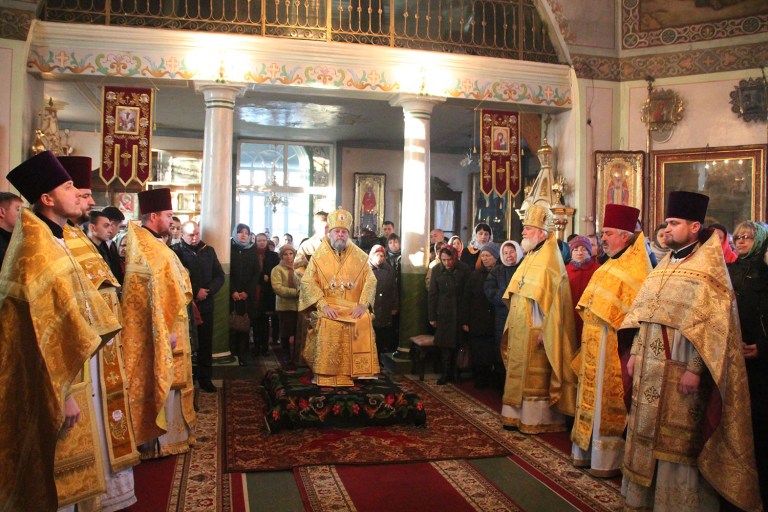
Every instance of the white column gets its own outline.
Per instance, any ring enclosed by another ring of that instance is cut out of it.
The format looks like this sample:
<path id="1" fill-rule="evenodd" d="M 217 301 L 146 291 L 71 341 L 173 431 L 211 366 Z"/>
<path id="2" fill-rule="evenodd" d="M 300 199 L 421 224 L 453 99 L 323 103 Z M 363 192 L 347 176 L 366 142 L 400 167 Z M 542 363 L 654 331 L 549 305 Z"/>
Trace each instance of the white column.
<path id="1" fill-rule="evenodd" d="M 230 260 L 231 214 L 233 201 L 232 184 L 233 116 L 236 97 L 244 93 L 245 88 L 241 86 L 218 84 L 203 84 L 196 87 L 203 94 L 206 107 L 202 176 L 202 198 L 200 227 L 202 240 L 214 248 L 221 263 L 228 264 Z"/>
<path id="2" fill-rule="evenodd" d="M 430 202 L 430 128 L 431 112 L 435 106 L 445 101 L 445 98 L 437 98 L 412 94 L 400 94 L 390 100 L 390 105 L 404 108 L 404 150 L 401 241 L 402 266 L 401 273 L 401 294 L 400 335 L 398 355 L 409 351 L 409 337 L 423 333 L 426 325 L 426 292 L 424 281 L 429 260 Z"/>

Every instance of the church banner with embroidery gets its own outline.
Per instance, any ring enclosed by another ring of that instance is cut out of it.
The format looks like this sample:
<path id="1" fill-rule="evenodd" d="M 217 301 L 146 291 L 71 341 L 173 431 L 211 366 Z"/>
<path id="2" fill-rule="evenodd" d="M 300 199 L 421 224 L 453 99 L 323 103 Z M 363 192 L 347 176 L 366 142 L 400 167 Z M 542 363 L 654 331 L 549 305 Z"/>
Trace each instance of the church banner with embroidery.
<path id="1" fill-rule="evenodd" d="M 514 198 L 521 190 L 520 146 L 519 125 L 519 113 L 515 112 L 481 109 L 481 154 L 480 177 L 480 189 L 486 197 L 495 191 L 499 196 L 503 196 L 509 191 Z"/>
<path id="2" fill-rule="evenodd" d="M 103 89 L 102 116 L 102 149 L 100 175 L 105 184 L 110 184 L 116 177 L 123 186 L 134 180 L 143 186 L 149 178 L 151 166 L 151 134 L 153 102 L 153 91 L 149 88 L 138 88 L 106 86 Z"/>

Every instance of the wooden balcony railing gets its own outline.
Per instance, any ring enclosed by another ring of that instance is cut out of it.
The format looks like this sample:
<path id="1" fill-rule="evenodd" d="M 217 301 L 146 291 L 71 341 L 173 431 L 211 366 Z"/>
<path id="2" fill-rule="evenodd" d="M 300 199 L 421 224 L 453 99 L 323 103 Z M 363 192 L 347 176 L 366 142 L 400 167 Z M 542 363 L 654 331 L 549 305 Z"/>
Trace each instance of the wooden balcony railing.
<path id="1" fill-rule="evenodd" d="M 43 0 L 42 19 L 49 21 L 110 25 L 151 27 L 357 43 L 544 62 L 558 62 L 557 54 L 532 0 Z"/>

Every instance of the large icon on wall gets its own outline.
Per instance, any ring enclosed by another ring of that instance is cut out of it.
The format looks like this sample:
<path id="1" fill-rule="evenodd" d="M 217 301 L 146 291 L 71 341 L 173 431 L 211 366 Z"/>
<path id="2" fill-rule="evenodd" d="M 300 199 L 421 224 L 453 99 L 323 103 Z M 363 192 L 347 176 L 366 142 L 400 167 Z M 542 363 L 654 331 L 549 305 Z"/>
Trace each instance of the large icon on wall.
<path id="1" fill-rule="evenodd" d="M 606 204 L 619 204 L 633 207 L 643 210 L 642 180 L 645 158 L 645 153 L 641 151 L 595 151 L 597 185 L 595 206 L 598 229 L 602 227 L 602 215 Z"/>
<path id="2" fill-rule="evenodd" d="M 359 236 L 364 229 L 367 229 L 378 235 L 384 220 L 385 202 L 385 186 L 386 174 L 371 174 L 355 173 L 355 207 L 353 212 L 354 216 L 354 235 Z"/>

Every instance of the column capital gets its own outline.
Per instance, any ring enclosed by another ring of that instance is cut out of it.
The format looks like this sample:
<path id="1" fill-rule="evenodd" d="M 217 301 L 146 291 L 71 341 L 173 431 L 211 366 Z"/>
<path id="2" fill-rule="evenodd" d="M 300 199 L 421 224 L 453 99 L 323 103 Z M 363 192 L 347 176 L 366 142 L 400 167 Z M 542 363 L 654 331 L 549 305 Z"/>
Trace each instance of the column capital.
<path id="1" fill-rule="evenodd" d="M 212 82 L 195 82 L 195 90 L 203 94 L 205 102 L 206 108 L 227 108 L 234 109 L 236 98 L 243 95 L 247 89 L 246 85 L 227 84 Z"/>
<path id="2" fill-rule="evenodd" d="M 389 101 L 390 105 L 394 107 L 402 107 L 405 112 L 416 114 L 420 114 L 429 117 L 435 106 L 445 102 L 447 98 L 407 93 L 401 93 L 392 96 Z"/>

